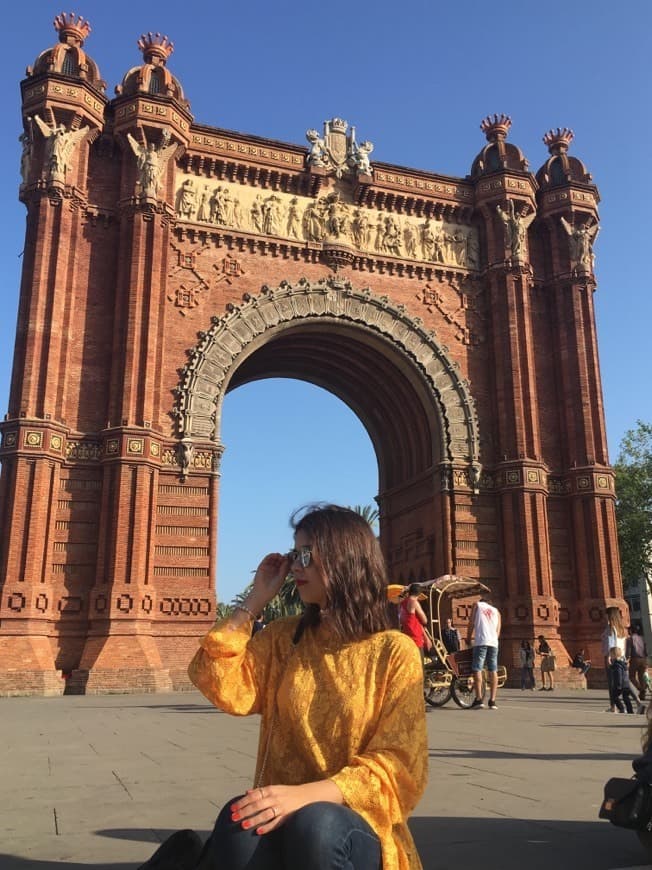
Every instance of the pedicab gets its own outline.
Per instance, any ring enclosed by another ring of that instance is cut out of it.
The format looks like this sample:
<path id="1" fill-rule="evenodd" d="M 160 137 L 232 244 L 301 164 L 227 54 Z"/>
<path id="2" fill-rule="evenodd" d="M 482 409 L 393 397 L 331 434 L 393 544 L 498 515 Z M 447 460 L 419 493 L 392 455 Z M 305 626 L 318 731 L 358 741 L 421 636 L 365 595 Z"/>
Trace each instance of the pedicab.
<path id="1" fill-rule="evenodd" d="M 442 614 L 443 604 L 453 599 L 457 600 L 479 596 L 490 589 L 477 580 L 449 574 L 417 584 L 427 606 L 428 623 L 424 628 L 431 645 L 424 658 L 424 699 L 432 707 L 442 707 L 452 698 L 457 705 L 463 708 L 470 708 L 475 697 L 472 673 L 472 649 L 464 649 L 454 653 L 447 652 L 442 637 Z M 389 600 L 396 602 L 406 593 L 408 587 L 392 583 L 388 588 Z M 508 677 L 505 666 L 498 666 L 498 686 L 503 687 Z M 487 686 L 486 671 L 483 671 L 481 684 L 482 698 L 486 695 Z"/>

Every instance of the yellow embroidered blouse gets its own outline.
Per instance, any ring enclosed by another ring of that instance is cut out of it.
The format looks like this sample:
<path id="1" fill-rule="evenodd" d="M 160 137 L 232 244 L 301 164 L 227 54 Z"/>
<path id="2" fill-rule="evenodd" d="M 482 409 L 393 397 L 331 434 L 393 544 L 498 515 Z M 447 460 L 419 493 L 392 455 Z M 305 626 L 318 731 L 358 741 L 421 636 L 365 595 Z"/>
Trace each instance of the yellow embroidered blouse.
<path id="1" fill-rule="evenodd" d="M 406 822 L 426 786 L 428 758 L 421 661 L 415 643 L 397 630 L 381 632 L 354 642 L 342 643 L 331 626 L 324 622 L 316 628 L 307 628 L 296 647 L 291 643 L 299 617 L 276 620 L 250 639 L 250 623 L 236 629 L 219 620 L 202 641 L 189 669 L 190 679 L 215 706 L 234 715 L 262 714 L 255 780 L 256 785 L 277 784 L 293 785 L 330 778 L 341 790 L 345 804 L 364 817 L 381 840 L 383 870 L 421 870 L 422 866 Z M 268 737 L 270 742 L 261 778 Z"/>

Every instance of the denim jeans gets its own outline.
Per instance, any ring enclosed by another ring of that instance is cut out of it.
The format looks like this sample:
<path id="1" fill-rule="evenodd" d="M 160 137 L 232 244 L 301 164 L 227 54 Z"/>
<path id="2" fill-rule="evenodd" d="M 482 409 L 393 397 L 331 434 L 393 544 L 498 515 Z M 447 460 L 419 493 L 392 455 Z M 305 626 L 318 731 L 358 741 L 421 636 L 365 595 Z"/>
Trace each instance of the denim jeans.
<path id="1" fill-rule="evenodd" d="M 381 870 L 381 853 L 379 839 L 362 817 L 348 807 L 327 802 L 309 804 L 298 811 L 281 826 L 268 834 L 257 835 L 253 829 L 243 830 L 240 823 L 232 822 L 230 807 L 237 797 L 229 801 L 220 812 L 212 834 L 206 844 L 196 870 L 218 870 L 223 867 L 232 870 L 296 870 L 303 867 L 313 870 Z"/>

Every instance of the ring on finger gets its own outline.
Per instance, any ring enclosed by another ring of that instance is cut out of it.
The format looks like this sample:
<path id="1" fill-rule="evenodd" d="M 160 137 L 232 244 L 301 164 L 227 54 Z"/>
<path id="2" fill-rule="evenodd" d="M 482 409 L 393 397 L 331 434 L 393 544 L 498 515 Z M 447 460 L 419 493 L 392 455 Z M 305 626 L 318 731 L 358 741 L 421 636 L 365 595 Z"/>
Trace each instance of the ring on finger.
<path id="1" fill-rule="evenodd" d="M 276 807 L 272 807 L 269 809 L 271 809 L 273 814 L 272 819 L 274 819 L 277 817 L 278 813 Z"/>
<path id="2" fill-rule="evenodd" d="M 260 799 L 263 800 L 264 798 L 264 792 L 262 787 L 260 788 L 259 789 L 260 795 Z"/>

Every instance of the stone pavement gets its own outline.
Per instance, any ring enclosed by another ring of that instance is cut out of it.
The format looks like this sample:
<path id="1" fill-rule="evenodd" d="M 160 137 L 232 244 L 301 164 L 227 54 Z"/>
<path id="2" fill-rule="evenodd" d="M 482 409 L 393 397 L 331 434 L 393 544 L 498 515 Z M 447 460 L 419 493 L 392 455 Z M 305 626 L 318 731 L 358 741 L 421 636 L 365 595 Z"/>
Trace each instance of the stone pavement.
<path id="1" fill-rule="evenodd" d="M 236 719 L 214 710 L 198 693 L 155 695 L 69 696 L 58 698 L 12 698 L 0 700 L 0 866 L 1 870 L 47 870 L 56 866 L 124 869 L 137 867 L 171 831 L 190 826 L 207 835 L 221 805 L 251 782 L 257 739 L 258 718 Z M 604 782 L 611 776 L 629 776 L 631 758 L 639 752 L 644 716 L 607 715 L 604 693 L 598 691 L 539 693 L 504 690 L 499 697 L 499 710 L 461 710 L 452 703 L 428 713 L 431 782 L 410 823 L 426 870 L 481 868 L 485 870 L 600 870 L 649 865 L 634 836 L 596 819 Z"/>

